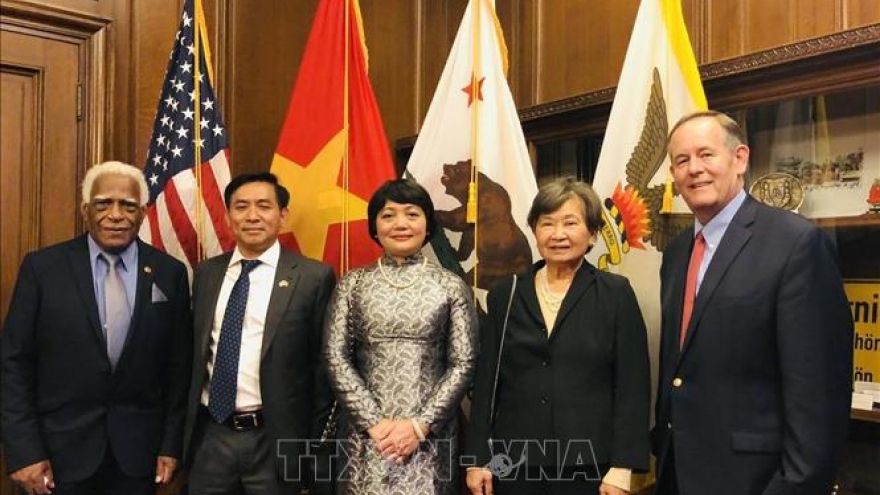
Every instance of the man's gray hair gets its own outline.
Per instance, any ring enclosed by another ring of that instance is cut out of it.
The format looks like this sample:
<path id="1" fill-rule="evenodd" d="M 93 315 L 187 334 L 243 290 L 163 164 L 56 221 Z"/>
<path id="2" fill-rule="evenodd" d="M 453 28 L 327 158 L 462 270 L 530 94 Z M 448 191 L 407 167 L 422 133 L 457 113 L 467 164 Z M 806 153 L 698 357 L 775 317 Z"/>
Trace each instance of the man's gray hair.
<path id="1" fill-rule="evenodd" d="M 684 124 L 692 120 L 700 118 L 711 118 L 715 120 L 725 132 L 725 146 L 732 151 L 738 146 L 746 143 L 746 136 L 741 126 L 732 118 L 728 115 L 724 113 L 712 110 L 704 110 L 691 113 L 682 117 L 672 128 L 667 137 L 667 147 L 674 133 Z"/>
<path id="2" fill-rule="evenodd" d="M 87 172 L 83 180 L 81 189 L 82 199 L 82 203 L 90 203 L 92 190 L 95 181 L 100 177 L 106 175 L 120 175 L 132 178 L 138 185 L 140 192 L 140 196 L 139 200 L 141 206 L 145 206 L 149 198 L 149 189 L 143 172 L 135 166 L 117 161 L 107 161 L 93 166 Z"/>

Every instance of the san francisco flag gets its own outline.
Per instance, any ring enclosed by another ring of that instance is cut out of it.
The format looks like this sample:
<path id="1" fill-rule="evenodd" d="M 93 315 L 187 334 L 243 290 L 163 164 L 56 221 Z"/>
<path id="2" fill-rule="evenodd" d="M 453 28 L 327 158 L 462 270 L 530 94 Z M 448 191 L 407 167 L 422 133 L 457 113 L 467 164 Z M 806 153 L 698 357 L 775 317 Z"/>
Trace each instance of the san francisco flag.
<path id="1" fill-rule="evenodd" d="M 516 108 L 506 79 L 507 53 L 501 29 L 491 0 L 470 0 L 407 167 L 407 173 L 428 189 L 437 210 L 438 223 L 445 228 L 432 242 L 434 252 L 443 265 L 464 274 L 466 282 L 479 289 L 487 289 L 498 279 L 528 268 L 537 252 L 526 222 L 528 210 L 537 190 L 536 182 Z"/>
<path id="2" fill-rule="evenodd" d="M 657 355 L 660 328 L 659 275 L 661 252 L 669 241 L 682 229 L 692 225 L 692 216 L 685 214 L 660 214 L 669 168 L 666 141 L 668 131 L 681 116 L 707 107 L 697 66 L 683 19 L 679 0 L 642 0 L 635 22 L 611 111 L 593 185 L 604 204 L 605 227 L 601 233 L 602 240 L 590 254 L 599 267 L 623 274 L 628 277 L 635 290 L 647 325 L 652 357 Z M 656 379 L 656 361 L 651 368 Z M 668 201 L 673 192 L 669 183 Z"/>
<path id="3" fill-rule="evenodd" d="M 396 175 L 379 111 L 368 76 L 368 60 L 358 0 L 321 0 L 315 15 L 271 168 L 291 193 L 290 213 L 280 237 L 283 244 L 309 257 L 325 260 L 340 274 L 373 261 L 381 255 L 381 249 L 369 238 L 367 220 L 367 202 L 372 193 L 385 181 Z"/>

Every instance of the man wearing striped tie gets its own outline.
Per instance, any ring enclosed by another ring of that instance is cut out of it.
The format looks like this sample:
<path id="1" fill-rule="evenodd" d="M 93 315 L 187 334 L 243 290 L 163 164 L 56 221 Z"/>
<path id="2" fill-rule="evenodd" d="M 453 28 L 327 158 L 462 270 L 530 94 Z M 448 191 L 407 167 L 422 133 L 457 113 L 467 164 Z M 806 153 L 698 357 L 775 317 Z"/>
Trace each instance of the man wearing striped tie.
<path id="1" fill-rule="evenodd" d="M 29 494 L 154 494 L 157 483 L 169 482 L 181 458 L 187 381 L 190 365 L 189 289 L 185 265 L 137 239 L 148 195 L 144 174 L 132 165 L 109 161 L 92 167 L 83 179 L 81 212 L 89 233 L 29 254 L 23 259 L 2 336 L 2 413 L 3 445 L 10 476 Z"/>

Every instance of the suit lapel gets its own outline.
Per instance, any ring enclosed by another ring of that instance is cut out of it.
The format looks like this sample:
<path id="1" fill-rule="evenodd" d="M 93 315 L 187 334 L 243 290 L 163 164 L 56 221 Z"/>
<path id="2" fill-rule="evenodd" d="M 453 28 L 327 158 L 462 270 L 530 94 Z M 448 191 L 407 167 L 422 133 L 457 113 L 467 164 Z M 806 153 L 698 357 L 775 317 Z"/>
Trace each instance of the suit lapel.
<path id="1" fill-rule="evenodd" d="M 261 359 L 264 358 L 273 341 L 277 328 L 280 324 L 299 280 L 299 274 L 296 256 L 282 248 L 280 254 L 265 321 L 261 351 Z"/>
<path id="2" fill-rule="evenodd" d="M 537 270 L 543 266 L 543 261 L 538 265 L 534 265 L 528 273 L 526 277 L 521 278 L 517 288 L 517 291 L 522 299 L 523 304 L 529 314 L 529 316 L 542 325 L 546 326 L 539 304 L 535 287 Z M 544 334 L 546 338 L 546 330 Z"/>
<path id="3" fill-rule="evenodd" d="M 565 319 L 591 286 L 596 283 L 596 275 L 595 268 L 585 260 L 576 274 L 572 283 L 563 300 L 552 331 L 550 335 L 550 340 L 554 339 L 560 330 Z"/>
<path id="4" fill-rule="evenodd" d="M 86 234 L 80 237 L 70 250 L 68 258 L 71 266 L 71 270 L 81 299 L 97 342 L 102 348 L 106 350 L 106 342 L 101 325 L 99 312 L 95 294 L 94 282 Z"/>
<path id="5" fill-rule="evenodd" d="M 694 244 L 694 238 L 693 227 L 686 230 L 687 239 L 677 243 L 678 248 L 673 248 L 669 253 L 668 265 L 677 268 L 670 275 L 669 286 L 667 290 L 671 300 L 668 307 L 671 311 L 672 318 L 670 327 L 674 330 L 666 333 L 667 346 L 672 349 L 676 349 L 677 356 L 680 349 L 680 331 L 683 314 L 684 294 L 689 260 Z"/>
<path id="6" fill-rule="evenodd" d="M 121 352 L 117 366 L 118 371 L 126 357 L 128 348 L 135 332 L 142 331 L 140 323 L 145 305 L 152 303 L 152 286 L 154 279 L 152 260 L 152 252 L 142 241 L 138 240 L 138 266 L 132 268 L 137 270 L 136 277 L 136 284 L 135 297 L 130 324 L 125 343 Z"/>
<path id="7" fill-rule="evenodd" d="M 211 334 L 214 323 L 214 315 L 217 305 L 221 288 L 229 263 L 232 253 L 230 252 L 223 255 L 212 265 L 206 266 L 204 270 L 200 271 L 199 292 L 204 292 L 209 303 L 200 305 L 200 315 L 195 315 L 196 321 L 200 322 L 200 328 L 193 329 L 197 332 L 200 355 L 204 358 L 207 356 L 210 343 Z"/>
<path id="8" fill-rule="evenodd" d="M 699 327 L 699 322 L 706 309 L 715 291 L 733 262 L 751 238 L 751 231 L 749 227 L 754 220 L 756 209 L 755 203 L 747 198 L 730 223 L 706 271 L 694 303 L 694 307 L 685 342 L 682 348 L 683 354 Z"/>

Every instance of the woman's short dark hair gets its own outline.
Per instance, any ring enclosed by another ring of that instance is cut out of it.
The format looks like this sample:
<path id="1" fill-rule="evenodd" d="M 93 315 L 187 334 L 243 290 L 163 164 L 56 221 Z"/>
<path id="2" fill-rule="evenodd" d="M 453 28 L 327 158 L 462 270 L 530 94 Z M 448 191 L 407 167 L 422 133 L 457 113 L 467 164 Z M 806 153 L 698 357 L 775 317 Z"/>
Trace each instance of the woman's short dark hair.
<path id="1" fill-rule="evenodd" d="M 412 179 L 403 178 L 387 181 L 375 191 L 368 203 L 368 226 L 370 235 L 374 242 L 379 243 L 377 234 L 376 221 L 379 213 L 389 201 L 401 204 L 412 204 L 421 208 L 426 218 L 426 237 L 423 245 L 430 241 L 437 229 L 434 206 L 429 194 L 422 186 Z"/>
<path id="2" fill-rule="evenodd" d="M 588 230 L 593 234 L 597 234 L 604 224 L 599 197 L 588 183 L 579 181 L 572 177 L 563 177 L 544 183 L 540 188 L 533 202 L 527 218 L 528 224 L 534 232 L 536 228 L 538 220 L 541 215 L 550 214 L 558 210 L 566 202 L 570 199 L 576 197 L 581 199 L 585 207 L 584 216 Z"/>
<path id="3" fill-rule="evenodd" d="M 259 182 L 268 183 L 274 187 L 276 194 L 276 198 L 280 209 L 287 208 L 289 203 L 290 195 L 287 189 L 279 183 L 277 176 L 269 172 L 259 172 L 255 173 L 247 173 L 239 175 L 233 178 L 226 187 L 224 191 L 224 199 L 228 210 L 234 192 L 245 184 Z"/>

